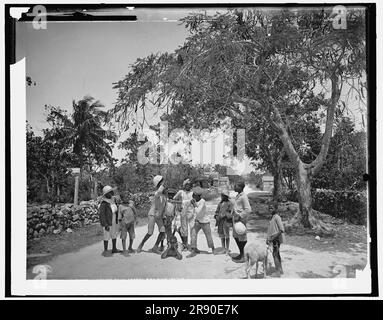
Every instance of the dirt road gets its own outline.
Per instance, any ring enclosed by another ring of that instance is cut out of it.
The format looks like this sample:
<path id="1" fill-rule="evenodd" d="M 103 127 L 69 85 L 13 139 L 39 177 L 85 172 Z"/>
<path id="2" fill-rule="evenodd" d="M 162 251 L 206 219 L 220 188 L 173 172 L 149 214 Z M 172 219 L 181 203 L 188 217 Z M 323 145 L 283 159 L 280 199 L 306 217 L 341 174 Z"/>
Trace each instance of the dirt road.
<path id="1" fill-rule="evenodd" d="M 207 244 L 202 231 L 198 235 L 198 246 L 200 250 L 206 251 L 190 259 L 186 258 L 187 252 L 183 252 L 183 260 L 178 260 L 171 258 L 162 260 L 159 255 L 146 251 L 153 246 L 158 234 L 156 230 L 155 233 L 144 246 L 144 251 L 139 254 L 133 254 L 128 257 L 118 254 L 105 258 L 101 254 L 103 247 L 102 242 L 83 248 L 78 251 L 58 256 L 48 263 L 52 267 L 52 271 L 49 275 L 49 279 L 138 279 L 160 278 L 173 279 L 177 278 L 192 279 L 236 279 L 245 277 L 245 264 L 238 264 L 231 261 L 230 257 L 223 255 L 215 255 L 209 254 Z M 334 277 L 333 267 L 337 265 L 352 266 L 360 266 L 366 264 L 366 254 L 364 247 L 359 250 L 354 250 L 345 252 L 333 251 L 310 250 L 289 244 L 289 235 L 286 243 L 281 248 L 281 254 L 285 273 L 282 277 L 293 278 Z M 255 219 L 248 225 L 249 229 L 255 231 L 248 234 L 249 241 L 265 241 L 265 228 L 257 228 L 258 223 L 266 226 L 267 222 Z M 221 243 L 216 230 L 213 216 L 218 200 L 208 201 L 208 209 L 210 213 L 213 238 L 216 247 L 220 247 Z M 147 230 L 146 226 L 136 228 L 135 249 L 144 236 Z M 233 253 L 238 252 L 233 238 L 230 245 Z M 120 239 L 118 245 L 121 249 Z"/>

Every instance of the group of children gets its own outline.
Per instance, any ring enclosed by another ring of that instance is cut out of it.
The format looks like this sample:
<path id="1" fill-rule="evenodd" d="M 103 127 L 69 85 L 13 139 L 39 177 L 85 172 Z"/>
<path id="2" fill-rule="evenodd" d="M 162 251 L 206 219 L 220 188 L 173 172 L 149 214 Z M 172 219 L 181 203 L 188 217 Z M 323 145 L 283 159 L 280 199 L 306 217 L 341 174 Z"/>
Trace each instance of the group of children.
<path id="1" fill-rule="evenodd" d="M 155 190 L 148 215 L 148 227 L 147 232 L 137 248 L 137 253 L 141 252 L 147 240 L 153 235 L 155 226 L 157 225 L 159 233 L 155 243 L 150 252 L 161 254 L 162 259 L 172 256 L 178 259 L 182 259 L 181 251 L 186 250 L 190 251 L 186 258 L 195 257 L 200 251 L 197 246 L 198 233 L 202 230 L 205 236 L 208 246 L 213 254 L 229 254 L 230 240 L 230 229 L 234 237 L 240 253 L 231 259 L 239 263 L 244 262 L 244 249 L 247 242 L 246 220 L 251 211 L 251 207 L 247 196 L 243 191 L 245 186 L 243 182 L 236 183 L 234 187 L 236 194 L 235 199 L 230 199 L 229 191 L 224 189 L 221 193 L 221 200 L 218 204 L 214 216 L 222 246 L 220 250 L 215 248 L 211 232 L 210 219 L 206 206 L 206 202 L 202 196 L 204 190 L 199 187 L 194 188 L 190 180 L 184 180 L 183 189 L 177 192 L 167 189 L 163 176 L 157 175 L 152 179 Z M 109 256 L 108 241 L 112 239 L 112 254 L 121 252 L 125 255 L 136 252 L 132 247 L 135 236 L 134 228 L 136 215 L 134 204 L 127 199 L 114 195 L 114 189 L 107 185 L 103 190 L 103 197 L 99 207 L 100 221 L 104 231 L 104 256 Z M 277 270 L 283 273 L 279 251 L 280 245 L 283 241 L 284 231 L 282 222 L 279 216 L 275 214 L 277 210 L 273 210 L 268 233 L 267 243 L 273 246 L 273 254 Z M 119 232 L 122 240 L 123 251 L 118 250 L 116 246 L 116 240 Z M 179 249 L 176 233 L 180 236 L 182 244 Z M 127 234 L 130 240 L 128 250 L 126 246 Z M 167 243 L 167 249 L 163 248 L 165 239 Z M 188 237 L 190 232 L 190 242 Z"/>

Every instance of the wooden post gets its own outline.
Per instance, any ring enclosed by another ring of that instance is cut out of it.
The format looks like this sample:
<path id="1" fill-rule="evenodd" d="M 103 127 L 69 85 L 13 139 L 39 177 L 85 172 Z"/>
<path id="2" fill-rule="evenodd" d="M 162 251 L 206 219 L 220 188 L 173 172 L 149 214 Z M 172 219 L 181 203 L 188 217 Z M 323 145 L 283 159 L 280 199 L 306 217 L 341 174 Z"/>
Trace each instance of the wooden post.
<path id="1" fill-rule="evenodd" d="M 75 184 L 74 199 L 74 205 L 78 205 L 78 199 L 79 183 L 79 177 L 77 174 L 75 177 Z"/>
<path id="2" fill-rule="evenodd" d="M 74 204 L 77 205 L 78 205 L 78 200 L 79 184 L 79 180 L 80 168 L 73 168 L 71 169 L 73 176 L 74 174 L 75 179 L 75 183 L 74 198 Z"/>

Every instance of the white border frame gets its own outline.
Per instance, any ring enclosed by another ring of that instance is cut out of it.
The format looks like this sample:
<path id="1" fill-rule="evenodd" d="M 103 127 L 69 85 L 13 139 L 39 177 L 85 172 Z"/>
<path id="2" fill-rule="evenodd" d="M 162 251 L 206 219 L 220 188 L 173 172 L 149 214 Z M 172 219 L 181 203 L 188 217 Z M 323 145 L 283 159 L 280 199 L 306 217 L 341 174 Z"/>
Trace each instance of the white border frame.
<path id="1" fill-rule="evenodd" d="M 26 233 L 19 230 L 26 230 L 26 160 L 25 133 L 26 108 L 25 91 L 25 59 L 11 67 L 11 162 L 12 168 L 11 201 L 12 205 L 11 252 L 11 262 L 12 280 L 11 291 L 12 295 L 104 295 L 172 295 L 176 296 L 185 295 L 244 295 L 271 294 L 280 295 L 285 294 L 312 295 L 321 294 L 325 295 L 370 293 L 371 287 L 371 277 L 368 266 L 354 279 L 274 279 L 258 280 L 255 286 L 253 281 L 235 280 L 48 280 L 43 282 L 36 280 L 26 280 Z M 377 71 L 382 69 L 381 56 L 383 55 L 382 48 L 382 43 L 378 41 L 377 54 Z M 383 18 L 382 5 L 377 3 L 377 17 Z M 379 160 L 382 153 L 381 146 L 377 142 L 377 154 Z M 382 19 L 377 18 L 377 30 L 382 30 Z M 377 99 L 377 106 L 382 100 L 382 93 L 379 89 Z M 377 225 L 383 226 L 382 216 L 378 215 Z M 381 194 L 383 190 L 379 182 L 376 194 Z M 382 74 L 378 72 L 377 83 L 382 83 Z M 382 177 L 382 169 L 378 168 L 378 182 Z M 378 137 L 382 136 L 382 126 L 378 126 Z M 381 119 L 382 111 L 377 109 L 377 119 Z M 262 1 L 262 3 L 271 3 L 284 4 L 277 1 Z M 382 241 L 381 226 L 378 235 L 379 243 Z M 162 3 L 158 1 L 136 1 L 141 4 L 146 2 Z M 333 3 L 337 5 L 337 1 L 326 1 L 327 5 Z M 204 2 L 193 2 L 185 1 L 185 3 L 200 3 L 202 7 Z M 378 198 L 378 213 L 382 203 Z M 348 1 L 348 3 L 360 3 L 363 1 Z M 382 252 L 379 252 L 379 261 L 382 261 Z M 54 3 L 57 1 L 43 1 L 42 3 Z M 78 3 L 98 3 L 87 1 L 81 1 Z M 217 0 L 208 3 L 221 4 Z M 305 1 L 304 3 L 318 3 L 313 1 Z M 172 0 L 164 3 L 177 3 Z M 301 1 L 293 1 L 299 4 Z M 114 1 L 118 3 L 124 1 Z"/>

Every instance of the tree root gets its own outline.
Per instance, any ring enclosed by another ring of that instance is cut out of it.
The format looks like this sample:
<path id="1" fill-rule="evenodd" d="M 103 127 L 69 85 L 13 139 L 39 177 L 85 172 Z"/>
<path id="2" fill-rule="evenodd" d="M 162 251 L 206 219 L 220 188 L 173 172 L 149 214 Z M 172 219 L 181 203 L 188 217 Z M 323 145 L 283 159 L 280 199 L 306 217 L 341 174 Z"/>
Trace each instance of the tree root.
<path id="1" fill-rule="evenodd" d="M 293 233 L 302 235 L 304 234 L 308 234 L 331 237 L 335 235 L 336 228 L 329 222 L 324 222 L 320 215 L 321 214 L 313 209 L 309 217 L 310 227 L 306 228 L 302 222 L 302 217 L 298 209 L 296 214 L 285 224 L 285 228 L 287 233 Z"/>

